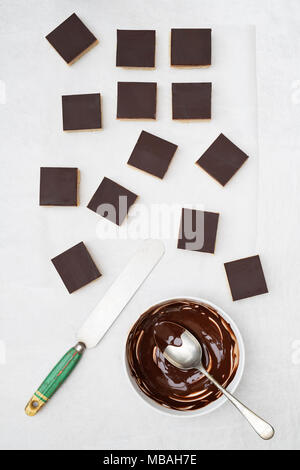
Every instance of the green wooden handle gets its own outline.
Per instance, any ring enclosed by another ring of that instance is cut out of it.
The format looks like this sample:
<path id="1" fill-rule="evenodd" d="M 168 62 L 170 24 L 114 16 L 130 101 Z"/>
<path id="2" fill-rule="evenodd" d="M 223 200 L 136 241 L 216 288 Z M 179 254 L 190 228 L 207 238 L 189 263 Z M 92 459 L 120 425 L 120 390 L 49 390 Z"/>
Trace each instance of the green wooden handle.
<path id="1" fill-rule="evenodd" d="M 82 343 L 77 343 L 76 346 L 67 351 L 65 355 L 60 360 L 51 371 L 28 402 L 25 408 L 26 414 L 33 417 L 52 396 L 73 370 L 80 360 L 85 349 L 85 345 Z"/>

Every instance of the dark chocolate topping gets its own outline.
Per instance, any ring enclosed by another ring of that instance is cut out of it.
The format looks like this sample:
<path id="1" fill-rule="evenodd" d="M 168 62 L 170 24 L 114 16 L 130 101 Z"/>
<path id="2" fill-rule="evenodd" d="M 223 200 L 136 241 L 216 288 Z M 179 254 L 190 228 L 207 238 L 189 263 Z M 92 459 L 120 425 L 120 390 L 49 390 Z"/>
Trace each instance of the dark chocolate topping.
<path id="1" fill-rule="evenodd" d="M 237 371 L 239 360 L 239 349 L 237 340 L 230 326 L 212 307 L 189 300 L 183 299 L 176 299 L 152 307 L 140 317 L 132 328 L 127 339 L 126 352 L 130 372 L 136 381 L 140 389 L 149 397 L 163 406 L 177 410 L 195 410 L 203 407 L 216 400 L 222 394 L 211 382 L 197 370 L 181 370 L 169 363 L 164 357 L 156 343 L 154 334 L 158 324 L 164 321 L 177 323 L 191 332 L 201 344 L 203 353 L 202 359 L 204 367 L 217 381 L 225 387 L 232 381 Z"/>
<path id="2" fill-rule="evenodd" d="M 67 206 L 77 206 L 78 168 L 54 167 L 40 167 L 40 205 Z"/>
<path id="3" fill-rule="evenodd" d="M 171 65 L 184 66 L 206 66 L 211 64 L 211 29 L 171 29 Z"/>
<path id="4" fill-rule="evenodd" d="M 259 255 L 241 259 L 230 262 L 224 264 L 233 299 L 234 301 L 266 293 L 268 293 L 268 290 Z"/>
<path id="5" fill-rule="evenodd" d="M 155 30 L 117 30 L 117 59 L 116 66 L 135 67 L 155 67 Z"/>
<path id="6" fill-rule="evenodd" d="M 177 149 L 177 145 L 169 142 L 148 132 L 142 131 L 136 144 L 127 163 L 130 165 L 135 167 L 160 178 L 163 178 Z"/>
<path id="7" fill-rule="evenodd" d="M 223 186 L 227 183 L 243 164 L 248 159 L 247 155 L 224 135 L 220 134 L 217 138 L 205 152 L 196 163 L 215 179 Z"/>
<path id="8" fill-rule="evenodd" d="M 183 208 L 182 211 L 181 221 L 179 233 L 178 243 L 177 247 L 180 249 L 210 253 L 214 253 L 215 249 L 217 230 L 218 226 L 219 214 L 211 212 L 191 209 L 187 208 Z"/>
<path id="9" fill-rule="evenodd" d="M 156 96 L 157 84 L 153 82 L 118 82 L 118 91 L 117 114 L 117 118 L 122 119 L 156 119 Z"/>
<path id="10" fill-rule="evenodd" d="M 173 119 L 177 119 L 181 120 L 188 119 L 211 119 L 211 99 L 212 83 L 203 83 L 172 83 L 172 105 Z"/>
<path id="11" fill-rule="evenodd" d="M 89 48 L 92 44 L 97 43 L 97 39 L 78 17 L 74 12 L 72 15 L 45 37 L 66 62 L 69 64 L 77 58 L 81 54 Z"/>
<path id="12" fill-rule="evenodd" d="M 138 196 L 122 186 L 106 177 L 104 177 L 89 203 L 87 207 L 98 214 L 116 224 L 121 225 L 127 214 L 132 204 L 134 203 Z"/>
<path id="13" fill-rule="evenodd" d="M 69 95 L 62 96 L 63 126 L 64 131 L 99 129 L 101 128 L 101 97 L 100 93 L 95 93 L 93 94 Z"/>
<path id="14" fill-rule="evenodd" d="M 83 242 L 81 242 L 57 256 L 51 260 L 70 294 L 73 292 L 101 276 L 101 274 L 95 264 Z"/>

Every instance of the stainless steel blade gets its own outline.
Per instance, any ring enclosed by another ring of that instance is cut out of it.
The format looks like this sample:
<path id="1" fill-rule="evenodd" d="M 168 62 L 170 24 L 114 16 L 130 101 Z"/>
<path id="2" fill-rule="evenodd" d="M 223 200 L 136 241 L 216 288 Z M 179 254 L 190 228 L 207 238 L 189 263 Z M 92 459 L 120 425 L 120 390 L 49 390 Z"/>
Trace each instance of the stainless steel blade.
<path id="1" fill-rule="evenodd" d="M 77 333 L 78 341 L 84 342 L 88 349 L 97 345 L 106 332 L 111 326 L 129 301 L 160 259 L 164 253 L 164 245 L 161 241 L 148 239 L 143 242 L 140 250 L 135 254 L 121 273 L 85 321 Z"/>

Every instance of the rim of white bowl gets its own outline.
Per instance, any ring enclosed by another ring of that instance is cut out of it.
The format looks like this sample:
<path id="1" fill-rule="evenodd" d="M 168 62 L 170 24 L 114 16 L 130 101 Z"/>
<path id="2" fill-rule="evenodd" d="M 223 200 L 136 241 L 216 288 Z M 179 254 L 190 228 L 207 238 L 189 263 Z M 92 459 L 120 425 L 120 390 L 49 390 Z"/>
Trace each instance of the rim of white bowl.
<path id="1" fill-rule="evenodd" d="M 223 394 L 216 400 L 202 408 L 195 410 L 187 410 L 183 411 L 171 409 L 159 404 L 145 394 L 138 386 L 135 380 L 130 373 L 125 350 L 124 359 L 124 364 L 126 375 L 131 386 L 142 400 L 146 404 L 157 411 L 166 415 L 184 418 L 199 417 L 212 412 L 222 406 L 227 400 Z M 144 310 L 144 312 L 153 307 L 169 301 L 178 300 L 182 299 L 195 301 L 199 303 L 207 304 L 213 308 L 229 323 L 236 337 L 239 348 L 239 364 L 234 378 L 227 388 L 230 393 L 233 393 L 237 388 L 243 375 L 245 364 L 245 348 L 243 339 L 240 331 L 234 320 L 221 308 L 210 301 L 199 297 L 189 296 L 176 296 L 159 300 Z M 130 332 L 133 325 L 132 325 L 129 331 Z"/>

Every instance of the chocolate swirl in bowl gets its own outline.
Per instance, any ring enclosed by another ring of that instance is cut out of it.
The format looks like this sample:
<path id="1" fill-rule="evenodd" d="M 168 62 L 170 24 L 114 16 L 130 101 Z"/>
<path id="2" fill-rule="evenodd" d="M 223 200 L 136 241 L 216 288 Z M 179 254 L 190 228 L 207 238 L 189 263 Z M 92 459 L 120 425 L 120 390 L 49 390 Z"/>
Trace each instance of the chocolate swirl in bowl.
<path id="1" fill-rule="evenodd" d="M 204 407 L 219 398 L 221 393 L 202 373 L 195 369 L 182 370 L 175 367 L 165 359 L 154 338 L 155 327 L 159 322 L 166 321 L 177 323 L 190 331 L 199 341 L 202 347 L 203 355 L 203 364 L 206 369 L 223 387 L 227 387 L 236 374 L 239 362 L 239 349 L 236 337 L 230 325 L 218 312 L 208 305 L 185 299 L 175 299 L 154 306 L 141 315 L 130 331 L 126 346 L 126 353 L 129 370 L 141 390 L 150 398 L 165 407 L 182 411 L 199 409 Z"/>

